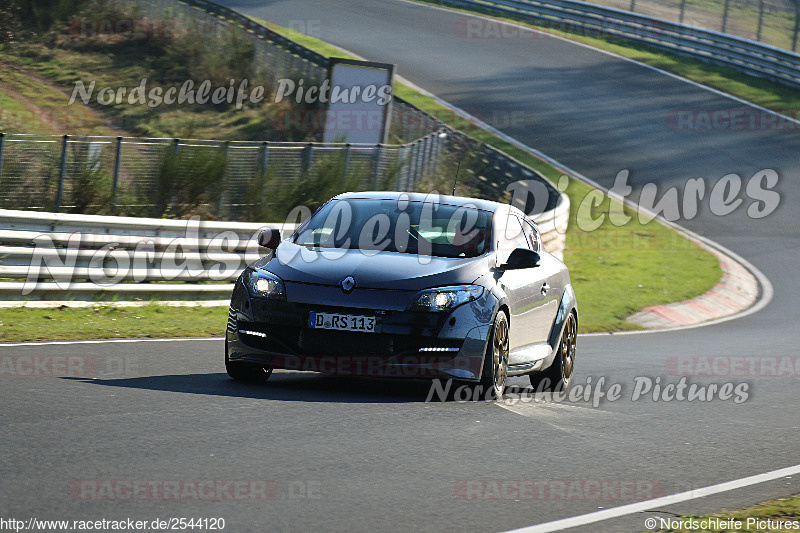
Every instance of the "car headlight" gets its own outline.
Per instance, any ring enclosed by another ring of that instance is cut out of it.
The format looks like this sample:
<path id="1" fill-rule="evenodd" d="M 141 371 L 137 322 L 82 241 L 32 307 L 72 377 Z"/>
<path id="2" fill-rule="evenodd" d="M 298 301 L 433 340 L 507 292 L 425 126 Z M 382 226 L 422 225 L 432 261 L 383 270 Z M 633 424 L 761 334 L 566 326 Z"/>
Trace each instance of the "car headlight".
<path id="1" fill-rule="evenodd" d="M 254 270 L 249 272 L 245 281 L 251 293 L 255 296 L 272 299 L 285 300 L 285 287 L 283 281 L 277 276 L 265 270 Z"/>
<path id="2" fill-rule="evenodd" d="M 439 311 L 449 311 L 463 304 L 480 298 L 485 288 L 475 285 L 460 285 L 458 286 L 439 287 L 422 291 L 416 295 L 409 307 L 410 310 Z"/>

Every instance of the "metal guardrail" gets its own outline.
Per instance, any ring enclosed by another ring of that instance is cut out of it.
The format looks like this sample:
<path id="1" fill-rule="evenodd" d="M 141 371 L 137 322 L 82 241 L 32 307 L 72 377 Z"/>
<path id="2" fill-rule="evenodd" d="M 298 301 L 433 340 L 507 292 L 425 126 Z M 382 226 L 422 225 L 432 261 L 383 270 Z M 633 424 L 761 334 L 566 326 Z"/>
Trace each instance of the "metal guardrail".
<path id="1" fill-rule="evenodd" d="M 292 224 L 240 223 L 191 220 L 172 220 L 0 210 L 0 307 L 32 306 L 53 307 L 62 305 L 79 306 L 102 304 L 142 305 L 152 301 L 172 305 L 198 304 L 228 305 L 233 283 L 247 264 L 258 259 L 265 252 L 256 241 L 258 232 L 267 228 L 280 228 L 286 235 L 297 227 Z M 534 217 L 539 225 L 545 250 L 562 258 L 570 203 L 565 197 L 557 207 Z"/>
<path id="2" fill-rule="evenodd" d="M 577 30 L 590 34 L 600 34 L 616 38 L 641 42 L 654 47 L 736 69 L 753 76 L 766 78 L 793 87 L 800 87 L 800 54 L 723 33 L 688 26 L 635 13 L 574 0 L 495 0 L 491 1 L 473 0 L 436 0 L 444 4 L 470 9 L 478 8 L 509 17 L 554 27 L 567 26 L 572 32 Z"/>
<path id="3" fill-rule="evenodd" d="M 0 210 L 0 281 L 0 307 L 35 305 L 39 306 L 84 305 L 99 302 L 147 303 L 153 300 L 169 304 L 196 302 L 221 305 L 228 303 L 233 282 L 246 264 L 259 258 L 263 253 L 256 241 L 257 233 L 266 227 L 293 231 L 296 225 L 157 219 Z"/>

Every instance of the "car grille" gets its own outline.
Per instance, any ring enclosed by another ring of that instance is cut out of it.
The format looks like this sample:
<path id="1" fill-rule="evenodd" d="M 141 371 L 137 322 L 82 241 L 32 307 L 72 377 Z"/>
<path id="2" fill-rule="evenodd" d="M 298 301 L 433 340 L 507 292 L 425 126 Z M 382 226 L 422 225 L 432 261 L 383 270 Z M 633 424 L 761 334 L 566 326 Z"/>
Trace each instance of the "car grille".
<path id="1" fill-rule="evenodd" d="M 377 355 L 394 355 L 394 340 L 392 335 L 338 331 L 329 331 L 309 329 L 302 329 L 298 339 L 298 347 L 301 353 L 309 355 L 342 355 L 346 356 Z"/>
<path id="2" fill-rule="evenodd" d="M 392 359 L 402 363 L 402 356 L 412 356 L 417 364 L 448 361 L 454 358 L 464 341 L 456 339 L 440 339 L 410 335 L 371 333 L 364 333 L 279 326 L 240 322 L 239 329 L 243 341 L 247 344 L 261 350 L 290 355 L 347 357 L 354 356 L 368 356 Z M 445 352 L 421 351 L 422 348 L 451 348 L 454 350 Z"/>

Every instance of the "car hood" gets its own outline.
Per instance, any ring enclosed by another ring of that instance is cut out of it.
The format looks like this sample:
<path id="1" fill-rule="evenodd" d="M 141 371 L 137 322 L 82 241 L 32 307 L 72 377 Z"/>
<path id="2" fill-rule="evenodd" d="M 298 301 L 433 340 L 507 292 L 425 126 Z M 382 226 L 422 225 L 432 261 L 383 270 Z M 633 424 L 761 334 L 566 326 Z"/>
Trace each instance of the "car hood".
<path id="1" fill-rule="evenodd" d="M 355 279 L 357 288 L 366 289 L 417 290 L 443 285 L 469 284 L 485 273 L 489 266 L 489 257 L 485 255 L 477 258 L 440 258 L 393 252 L 365 252 L 361 250 L 319 250 L 297 245 L 285 240 L 272 254 L 256 262 L 252 266 L 270 271 L 285 281 L 335 286 L 339 286 L 344 278 L 351 276 Z"/>

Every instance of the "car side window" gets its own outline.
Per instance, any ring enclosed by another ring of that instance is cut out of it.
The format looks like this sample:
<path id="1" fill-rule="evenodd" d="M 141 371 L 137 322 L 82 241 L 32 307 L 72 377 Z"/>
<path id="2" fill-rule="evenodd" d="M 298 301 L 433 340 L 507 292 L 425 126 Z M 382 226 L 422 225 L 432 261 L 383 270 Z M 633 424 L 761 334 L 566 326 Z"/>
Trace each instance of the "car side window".
<path id="1" fill-rule="evenodd" d="M 520 221 L 515 215 L 509 214 L 503 217 L 502 223 L 498 232 L 499 244 L 498 253 L 501 264 L 506 262 L 510 254 L 517 248 L 530 248 L 528 243 Z"/>
<path id="2" fill-rule="evenodd" d="M 538 252 L 541 250 L 541 244 L 540 235 L 537 229 L 530 222 L 526 220 L 522 220 L 523 229 L 531 250 Z"/>

